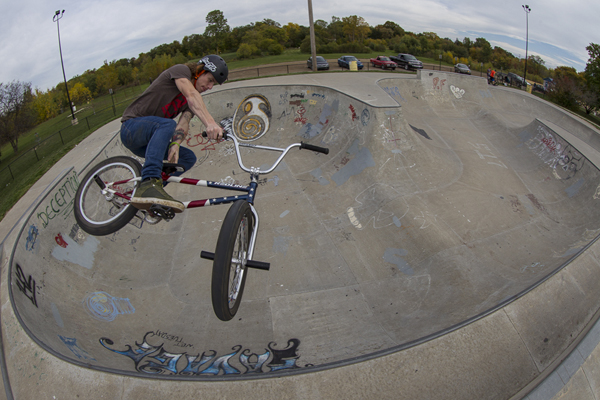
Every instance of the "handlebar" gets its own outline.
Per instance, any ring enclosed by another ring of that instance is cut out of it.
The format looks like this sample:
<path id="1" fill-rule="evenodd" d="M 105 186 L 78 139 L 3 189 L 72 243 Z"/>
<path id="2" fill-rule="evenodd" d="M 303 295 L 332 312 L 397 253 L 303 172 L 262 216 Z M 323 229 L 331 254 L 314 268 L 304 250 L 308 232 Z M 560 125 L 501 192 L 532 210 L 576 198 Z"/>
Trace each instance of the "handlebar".
<path id="1" fill-rule="evenodd" d="M 220 123 L 223 128 L 223 140 L 233 141 L 238 161 L 240 168 L 246 172 L 260 174 L 267 174 L 273 171 L 292 148 L 298 147 L 301 149 L 305 149 L 325 154 L 329 154 L 329 149 L 324 147 L 317 146 L 303 142 L 291 144 L 286 149 L 245 143 L 240 143 L 236 136 L 232 132 L 231 120 L 224 120 Z M 248 147 L 258 149 L 274 151 L 278 151 L 282 153 L 272 166 L 266 170 L 261 170 L 258 168 L 249 168 L 244 165 L 240 154 L 239 147 Z M 206 132 L 202 132 L 202 136 L 206 138 L 207 136 Z"/>

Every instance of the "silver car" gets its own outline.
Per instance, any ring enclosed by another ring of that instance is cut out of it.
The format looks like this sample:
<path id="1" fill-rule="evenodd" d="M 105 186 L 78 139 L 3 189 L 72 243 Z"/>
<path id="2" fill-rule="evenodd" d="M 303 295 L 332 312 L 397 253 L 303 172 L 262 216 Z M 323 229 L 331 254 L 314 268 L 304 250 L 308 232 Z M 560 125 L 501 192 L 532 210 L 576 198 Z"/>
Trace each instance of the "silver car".
<path id="1" fill-rule="evenodd" d="M 461 63 L 459 63 L 454 66 L 454 71 L 457 73 L 467 74 L 471 74 L 471 70 L 470 70 L 469 66 L 466 65 Z"/>
<path id="2" fill-rule="evenodd" d="M 329 64 L 322 56 L 318 56 L 316 57 L 317 63 L 317 70 L 329 70 Z M 312 55 L 307 61 L 307 67 L 312 70 Z"/>

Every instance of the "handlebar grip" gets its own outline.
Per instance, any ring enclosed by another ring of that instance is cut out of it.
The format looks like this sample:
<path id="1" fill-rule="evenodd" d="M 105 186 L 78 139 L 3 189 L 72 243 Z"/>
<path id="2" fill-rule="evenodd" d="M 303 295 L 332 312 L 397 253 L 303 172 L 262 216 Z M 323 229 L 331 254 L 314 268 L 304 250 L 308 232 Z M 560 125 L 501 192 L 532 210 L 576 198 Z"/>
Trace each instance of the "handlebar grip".
<path id="1" fill-rule="evenodd" d="M 223 135 L 222 139 L 225 140 L 227 139 L 227 132 L 224 128 L 222 132 Z M 202 134 L 202 137 L 207 138 L 207 134 L 205 130 Z"/>
<path id="2" fill-rule="evenodd" d="M 324 154 L 328 154 L 329 153 L 329 149 L 327 148 L 317 146 L 301 142 L 301 144 L 300 148 L 314 151 L 319 152 Z"/>

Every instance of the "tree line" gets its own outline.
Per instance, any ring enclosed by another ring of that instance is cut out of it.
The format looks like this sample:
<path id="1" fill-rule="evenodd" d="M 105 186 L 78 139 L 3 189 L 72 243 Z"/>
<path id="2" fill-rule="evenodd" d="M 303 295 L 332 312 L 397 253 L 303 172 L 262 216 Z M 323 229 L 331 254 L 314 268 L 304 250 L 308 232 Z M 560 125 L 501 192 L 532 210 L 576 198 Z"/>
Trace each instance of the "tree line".
<path id="1" fill-rule="evenodd" d="M 549 94 L 556 102 L 567 107 L 582 106 L 589 113 L 599 109 L 600 79 L 600 47 L 592 43 L 587 48 L 590 58 L 584 72 L 579 73 L 572 67 L 547 68 L 543 59 L 534 55 L 528 57 L 527 62 L 499 47 L 494 47 L 484 38 L 455 40 L 440 37 L 434 32 L 413 33 L 405 30 L 395 22 L 389 21 L 372 27 L 361 17 L 355 15 L 341 18 L 333 16 L 329 22 L 320 19 L 315 22 L 316 51 L 320 54 L 347 53 L 352 54 L 379 52 L 409 53 L 417 56 L 437 59 L 441 56 L 443 61 L 450 64 L 462 63 L 483 69 L 492 68 L 521 75 L 527 65 L 527 76 L 530 80 L 541 83 L 545 77 L 554 79 L 554 88 Z M 109 90 L 136 85 L 154 80 L 165 68 L 212 53 L 225 54 L 227 61 L 282 54 L 286 49 L 299 48 L 301 52 L 311 54 L 309 28 L 295 23 L 289 23 L 283 26 L 274 20 L 266 19 L 243 26 L 231 28 L 221 10 L 214 10 L 206 15 L 207 26 L 203 34 L 195 33 L 167 44 L 162 44 L 136 57 L 104 62 L 100 68 L 88 70 L 68 81 L 69 94 L 74 105 L 85 104 L 93 98 L 107 94 Z M 69 109 L 64 82 L 46 91 L 32 88 L 31 83 L 12 82 L 7 84 L 0 83 L 0 144 L 10 142 L 16 153 L 18 149 L 18 136 L 34 126 Z"/>

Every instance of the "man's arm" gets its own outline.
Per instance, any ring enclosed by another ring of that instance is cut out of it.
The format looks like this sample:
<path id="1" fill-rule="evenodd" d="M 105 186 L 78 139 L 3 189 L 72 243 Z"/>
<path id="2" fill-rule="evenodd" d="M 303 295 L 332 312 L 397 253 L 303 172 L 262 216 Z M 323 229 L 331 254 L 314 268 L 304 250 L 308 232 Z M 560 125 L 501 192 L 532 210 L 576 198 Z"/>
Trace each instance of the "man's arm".
<path id="1" fill-rule="evenodd" d="M 171 139 L 171 143 L 169 147 L 168 158 L 166 159 L 170 162 L 177 163 L 179 158 L 179 150 L 180 146 L 186 138 L 189 131 L 189 124 L 193 114 L 187 110 L 182 113 L 178 122 L 174 133 Z"/>
<path id="2" fill-rule="evenodd" d="M 200 93 L 196 90 L 190 80 L 183 78 L 178 78 L 174 80 L 180 91 L 186 98 L 191 111 L 205 124 L 207 134 L 210 139 L 218 139 L 222 138 L 222 128 L 215 121 L 208 111 Z"/>
<path id="3" fill-rule="evenodd" d="M 182 114 L 178 122 L 176 127 L 175 132 L 172 138 L 172 142 L 176 142 L 180 145 L 186 137 L 189 131 L 189 126 L 190 122 L 193 117 L 192 112 L 185 110 Z"/>

